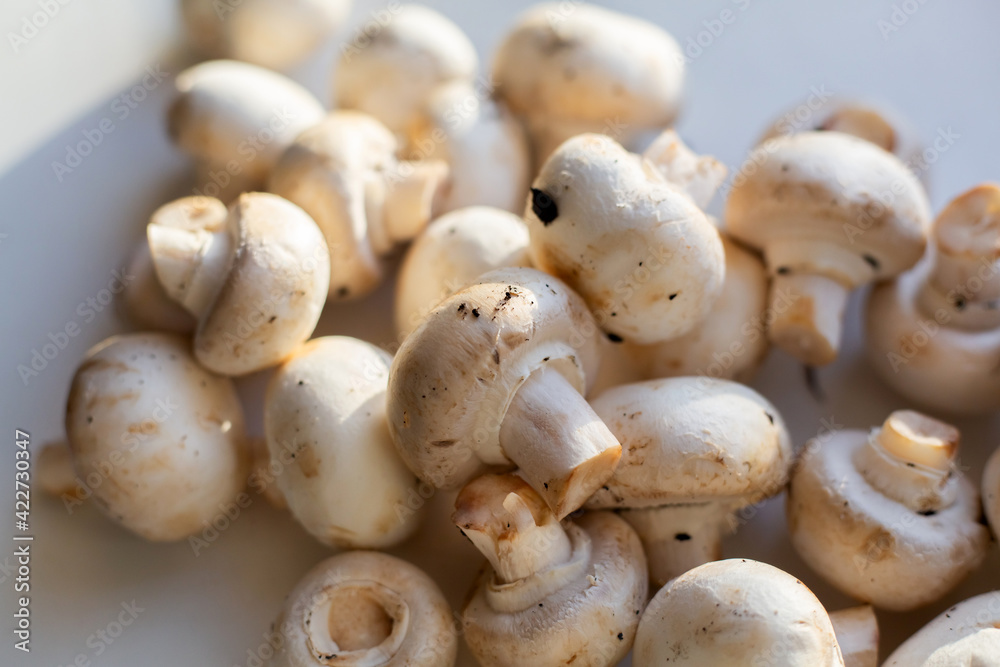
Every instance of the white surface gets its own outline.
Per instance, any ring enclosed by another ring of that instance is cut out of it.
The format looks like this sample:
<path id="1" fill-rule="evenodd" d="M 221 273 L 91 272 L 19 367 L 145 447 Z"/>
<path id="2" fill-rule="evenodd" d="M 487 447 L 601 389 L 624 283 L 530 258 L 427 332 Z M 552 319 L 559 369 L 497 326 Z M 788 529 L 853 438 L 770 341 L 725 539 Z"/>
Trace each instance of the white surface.
<path id="1" fill-rule="evenodd" d="M 187 192 L 185 163 L 167 144 L 161 124 L 168 87 L 161 86 L 123 120 L 109 109 L 127 71 L 136 83 L 149 59 L 171 44 L 170 2 L 76 2 L 65 6 L 46 33 L 30 44 L 33 55 L 2 64 L 0 165 L 12 163 L 31 145 L 33 151 L 1 180 L 0 279 L 4 308 L 0 331 L 4 360 L 0 480 L 0 543 L 12 533 L 14 427 L 30 431 L 35 452 L 44 441 L 62 437 L 62 414 L 69 378 L 87 348 L 120 328 L 110 307 L 91 321 L 84 302 L 106 286 L 156 205 Z M 826 3 L 779 0 L 633 1 L 608 4 L 658 21 L 685 45 L 728 8 L 735 18 L 690 64 L 686 108 L 679 128 L 689 143 L 735 167 L 773 116 L 808 96 L 813 87 L 887 102 L 904 113 L 928 140 L 949 127 L 961 136 L 932 167 L 932 199 L 936 211 L 952 196 L 978 182 L 997 178 L 1000 47 L 1000 4 L 982 1 L 896 3 L 919 8 L 900 29 L 883 39 L 877 21 L 891 19 L 894 3 L 859 0 Z M 2 580 L 0 664 L 69 665 L 81 654 L 92 665 L 246 665 L 290 588 L 308 568 L 328 554 L 283 514 L 267 508 L 260 498 L 197 558 L 187 544 L 151 545 L 129 536 L 88 506 L 69 516 L 59 502 L 37 497 L 31 508 L 36 550 L 32 573 L 33 649 L 29 659 L 12 649 L 13 576 Z M 819 404 L 807 393 L 799 366 L 775 352 L 754 385 L 779 405 L 799 445 L 819 431 L 821 418 L 845 427 L 868 427 L 905 403 L 877 382 L 860 355 L 857 299 L 852 302 L 844 358 L 819 374 L 829 400 Z M 405 549 L 441 583 L 457 606 L 480 560 L 447 522 L 448 498 L 432 500 L 436 520 Z M 726 546 L 726 555 L 759 558 L 801 577 L 832 610 L 850 603 L 823 584 L 789 550 L 780 502 L 770 502 Z M 351 333 L 381 344 L 392 344 L 388 287 L 360 305 L 328 309 L 318 333 Z M 486 59 L 521 2 L 464 2 L 430 1 L 466 29 Z M 886 651 L 955 600 L 1000 586 L 1000 563 L 994 546 L 987 564 L 949 598 L 913 614 L 880 614 Z M 985 457 L 1000 441 L 1000 422 L 995 419 L 957 420 L 963 431 L 962 465 L 978 478 Z M 50 164 L 65 157 L 65 147 L 109 116 L 116 129 L 60 184 Z M 15 369 L 71 321 L 82 331 L 25 387 Z M 117 618 L 123 602 L 134 601 L 145 610 L 101 655 L 95 634 Z M 325 100 L 333 45 L 298 73 Z M 32 2 L 4 2 L 3 30 L 17 23 Z M 378 3 L 362 2 L 351 24 L 358 25 Z M 259 393 L 261 378 L 244 381 L 248 396 Z M 259 422 L 259 406 L 249 406 L 251 422 Z M 95 17 L 96 5 L 116 14 Z M 0 567 L 11 550 L 0 546 Z"/>

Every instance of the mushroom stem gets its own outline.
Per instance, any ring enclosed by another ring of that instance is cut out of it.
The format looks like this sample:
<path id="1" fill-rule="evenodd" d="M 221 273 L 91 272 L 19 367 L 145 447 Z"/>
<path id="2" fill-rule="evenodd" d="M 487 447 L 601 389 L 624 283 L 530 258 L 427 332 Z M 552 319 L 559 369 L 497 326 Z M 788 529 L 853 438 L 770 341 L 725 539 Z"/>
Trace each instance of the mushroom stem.
<path id="1" fill-rule="evenodd" d="M 778 274 L 773 277 L 769 298 L 769 312 L 773 313 L 773 321 L 769 328 L 769 338 L 778 346 L 807 365 L 814 366 L 826 365 L 835 360 L 840 344 L 844 311 L 849 293 L 847 287 L 834 279 L 814 274 Z"/>
<path id="2" fill-rule="evenodd" d="M 348 581 L 329 586 L 312 600 L 306 615 L 309 641 L 317 658 L 332 656 L 338 658 L 337 664 L 356 667 L 384 664 L 384 660 L 398 652 L 406 636 L 410 620 L 408 606 L 396 592 L 375 581 Z"/>
<path id="3" fill-rule="evenodd" d="M 387 189 L 383 212 L 384 234 L 391 244 L 409 241 L 418 235 L 433 217 L 435 206 L 447 181 L 449 173 L 447 163 L 439 160 L 429 160 L 418 162 L 401 162 L 395 174 L 387 176 Z"/>
<path id="4" fill-rule="evenodd" d="M 857 107 L 846 107 L 836 111 L 825 120 L 819 128 L 825 131 L 836 131 L 861 138 L 878 146 L 891 153 L 895 150 L 897 143 L 895 131 L 892 126 L 883 115 L 872 109 Z"/>
<path id="5" fill-rule="evenodd" d="M 656 590 L 674 578 L 696 567 L 721 558 L 721 539 L 728 512 L 720 503 L 700 503 L 684 505 L 667 505 L 659 507 L 629 510 L 621 512 L 621 516 L 633 526 L 642 541 L 647 558 L 651 584 Z"/>
<path id="6" fill-rule="evenodd" d="M 844 667 L 877 667 L 879 634 L 877 619 L 871 604 L 829 613 L 829 617 L 834 629 L 844 662 Z"/>
<path id="7" fill-rule="evenodd" d="M 545 501 L 559 520 L 582 506 L 584 502 L 612 476 L 621 456 L 621 446 L 616 438 L 579 392 L 556 370 L 544 367 L 532 372 L 515 394 L 501 425 L 499 443 L 507 457 L 516 464 L 525 480 Z"/>

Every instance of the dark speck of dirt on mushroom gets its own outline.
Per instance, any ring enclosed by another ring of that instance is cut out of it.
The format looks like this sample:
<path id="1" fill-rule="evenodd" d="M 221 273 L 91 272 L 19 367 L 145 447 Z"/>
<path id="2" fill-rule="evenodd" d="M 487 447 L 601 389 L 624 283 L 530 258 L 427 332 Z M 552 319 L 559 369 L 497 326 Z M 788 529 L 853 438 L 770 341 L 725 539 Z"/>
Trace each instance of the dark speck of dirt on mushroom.
<path id="1" fill-rule="evenodd" d="M 624 640 L 624 636 L 622 632 L 618 633 L 617 637 L 619 641 L 623 641 Z"/>
<path id="2" fill-rule="evenodd" d="M 765 414 L 769 421 L 772 425 L 775 423 L 774 416 L 768 412 L 765 411 Z"/>
<path id="3" fill-rule="evenodd" d="M 672 293 L 674 294 L 670 294 L 668 298 L 672 301 L 673 300 L 678 296 L 678 293 Z"/>
<path id="4" fill-rule="evenodd" d="M 677 533 L 675 536 L 675 540 L 678 541 L 688 541 L 692 538 L 689 534 L 685 533 Z"/>
<path id="5" fill-rule="evenodd" d="M 546 227 L 555 220 L 559 215 L 558 206 L 552 197 L 548 193 L 535 188 L 531 188 L 532 200 L 532 211 Z"/>
<path id="6" fill-rule="evenodd" d="M 349 295 L 349 289 L 343 286 L 339 288 L 338 289 L 336 293 L 339 298 L 343 298 Z"/>
<path id="7" fill-rule="evenodd" d="M 608 333 L 607 336 L 610 341 L 615 343 L 619 343 L 623 342 L 623 338 L 620 336 L 616 334 L 612 333 Z"/>
<path id="8" fill-rule="evenodd" d="M 480 316 L 479 310 L 475 308 L 471 310 L 473 316 L 477 318 Z"/>

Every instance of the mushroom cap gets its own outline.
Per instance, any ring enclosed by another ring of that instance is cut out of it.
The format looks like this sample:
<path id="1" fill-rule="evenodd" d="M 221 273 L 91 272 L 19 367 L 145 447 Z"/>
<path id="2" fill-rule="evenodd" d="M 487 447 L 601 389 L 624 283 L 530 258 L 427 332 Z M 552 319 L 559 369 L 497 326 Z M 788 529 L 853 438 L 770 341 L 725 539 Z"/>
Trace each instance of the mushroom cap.
<path id="1" fill-rule="evenodd" d="M 995 536 L 1000 536 L 1000 448 L 989 457 L 982 479 L 982 499 L 986 517 Z"/>
<path id="2" fill-rule="evenodd" d="M 383 548 L 399 543 L 416 531 L 422 512 L 411 510 L 406 503 L 416 480 L 400 459 L 389 436 L 385 418 L 385 393 L 392 356 L 373 345 L 344 335 L 313 339 L 302 346 L 279 368 L 269 382 L 264 411 L 265 430 L 273 464 L 280 470 L 276 479 L 293 515 L 312 535 L 327 545 L 345 548 Z"/>
<path id="3" fill-rule="evenodd" d="M 90 350 L 73 377 L 67 402 L 65 424 L 77 475 L 87 483 L 102 510 L 121 525 L 150 541 L 180 540 L 199 531 L 221 512 L 220 507 L 233 502 L 245 485 L 249 458 L 244 448 L 244 420 L 241 406 L 231 380 L 210 373 L 196 363 L 186 339 L 157 332 L 112 336 Z"/>
<path id="4" fill-rule="evenodd" d="M 930 221 L 929 204 L 920 182 L 897 158 L 866 140 L 837 132 L 809 132 L 771 139 L 759 148 L 737 175 L 726 206 L 726 229 L 734 238 L 764 251 L 769 270 L 823 274 L 851 288 L 879 279 L 889 278 L 914 265 L 924 252 Z"/>
<path id="5" fill-rule="evenodd" d="M 338 108 L 355 109 L 372 115 L 396 133 L 404 133 L 414 121 L 429 98 L 439 86 L 452 81 L 473 81 L 478 69 L 478 58 L 475 48 L 461 29 L 444 15 L 423 5 L 407 3 L 390 8 L 392 15 L 364 45 L 348 45 L 343 48 L 334 78 L 334 106 Z"/>
<path id="6" fill-rule="evenodd" d="M 528 249 L 529 238 L 527 227 L 520 217 L 499 209 L 482 206 L 476 206 L 457 210 L 444 215 L 433 221 L 408 249 L 399 272 L 397 283 L 395 310 L 396 329 L 401 338 L 409 334 L 435 305 L 488 271 L 505 267 L 529 267 Z"/>
<path id="7" fill-rule="evenodd" d="M 937 262 L 936 270 L 930 278 L 942 292 L 958 291 L 971 310 L 995 310 L 1000 299 L 1000 215 L 1000 185 L 988 183 L 976 186 L 953 199 L 937 217 L 932 230 L 934 245 L 929 255 Z M 995 327 L 995 314 L 987 313 L 976 317 L 976 313 L 964 311 L 959 319 L 972 325 L 984 319 Z"/>
<path id="8" fill-rule="evenodd" d="M 876 489 L 854 463 L 856 452 L 868 446 L 869 434 L 859 430 L 843 430 L 806 445 L 793 470 L 786 509 L 791 542 L 803 559 L 822 577 L 847 594 L 881 608 L 897 611 L 912 609 L 941 597 L 981 563 L 989 540 L 988 530 L 979 522 L 980 508 L 977 488 L 956 470 L 950 474 L 956 483 L 957 495 L 952 505 L 933 512 L 917 512 Z"/>
<path id="9" fill-rule="evenodd" d="M 476 658 L 485 666 L 553 665 L 579 661 L 580 665 L 615 665 L 629 652 L 648 589 L 646 562 L 639 539 L 625 521 L 608 511 L 584 514 L 572 524 L 564 524 L 574 542 L 574 558 L 561 567 L 575 570 L 566 585 L 558 586 L 547 583 L 554 573 L 544 570 L 512 584 L 499 584 L 489 566 L 481 573 L 463 610 L 465 639 Z"/>
<path id="10" fill-rule="evenodd" d="M 843 667 L 843 661 L 828 614 L 818 599 L 803 583 L 784 571 L 764 563 L 743 559 L 730 559 L 701 565 L 676 578 L 657 592 L 642 615 L 635 641 L 633 660 L 634 667 L 651 667 L 663 665 L 770 665 L 774 667 Z"/>
<path id="11" fill-rule="evenodd" d="M 455 664 L 458 642 L 450 607 L 435 582 L 416 566 L 394 556 L 368 551 L 353 551 L 334 556 L 318 564 L 293 589 L 273 626 L 283 639 L 270 663 L 271 667 L 307 667 L 337 664 L 353 667 L 369 665 L 405 665 L 415 667 L 450 667 Z"/>
<path id="12" fill-rule="evenodd" d="M 607 332 L 632 343 L 653 343 L 685 335 L 707 317 L 722 288 L 726 261 L 719 232 L 687 195 L 669 183 L 653 165 L 606 136 L 589 134 L 571 138 L 550 156 L 535 181 L 525 214 L 531 236 L 531 257 L 534 265 L 564 280 L 582 296 Z"/>
<path id="13" fill-rule="evenodd" d="M 189 334 L 195 329 L 196 322 L 192 315 L 178 303 L 169 297 L 157 277 L 152 259 L 148 242 L 144 239 L 133 251 L 125 271 L 127 279 L 123 293 L 122 306 L 127 319 L 139 329 L 165 331 L 183 334 Z"/>
<path id="14" fill-rule="evenodd" d="M 994 665 L 1000 653 L 1000 593 L 993 591 L 963 601 L 943 612 L 898 647 L 884 663 L 884 667 L 953 667 L 959 665 Z"/>
<path id="15" fill-rule="evenodd" d="M 639 508 L 681 503 L 717 502 L 731 503 L 734 509 L 780 492 L 786 483 L 793 454 L 791 441 L 781 416 L 773 405 L 754 390 L 734 382 L 703 377 L 684 377 L 646 381 L 609 389 L 591 401 L 592 407 L 622 444 L 622 457 L 613 477 L 586 503 L 589 508 Z"/>
<path id="16" fill-rule="evenodd" d="M 182 71 L 175 80 L 177 94 L 168 111 L 168 128 L 172 140 L 183 151 L 200 160 L 226 168 L 235 165 L 241 173 L 261 183 L 286 147 L 302 131 L 321 121 L 325 113 L 323 107 L 310 92 L 289 78 L 264 68 L 231 60 L 216 60 L 202 63 Z"/>
<path id="17" fill-rule="evenodd" d="M 199 51 L 216 58 L 230 58 L 273 69 L 283 69 L 303 60 L 319 47 L 321 43 L 342 25 L 350 11 L 352 0 L 241 0 L 237 3 L 221 5 L 213 0 L 181 0 L 181 13 L 189 37 Z"/>
<path id="18" fill-rule="evenodd" d="M 439 488 L 455 488 L 484 471 L 488 465 L 512 467 L 499 445 L 500 426 L 517 390 L 533 372 L 549 364 L 584 396 L 597 373 L 599 358 L 597 326 L 582 300 L 559 280 L 530 268 L 503 268 L 482 275 L 476 283 L 443 300 L 403 342 L 394 359 L 390 373 L 388 395 L 388 421 L 393 440 L 407 465 L 422 479 Z"/>

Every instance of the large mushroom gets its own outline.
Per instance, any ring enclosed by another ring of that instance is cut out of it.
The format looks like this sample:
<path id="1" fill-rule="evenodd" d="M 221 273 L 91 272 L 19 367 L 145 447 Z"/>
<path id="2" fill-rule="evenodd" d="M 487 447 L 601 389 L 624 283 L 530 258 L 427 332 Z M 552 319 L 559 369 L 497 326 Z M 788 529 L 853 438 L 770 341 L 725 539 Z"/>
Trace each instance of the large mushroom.
<path id="1" fill-rule="evenodd" d="M 997 660 L 1000 655 L 1000 592 L 992 591 L 966 600 L 947 609 L 899 646 L 884 663 L 882 667 L 990 667 L 998 664 Z"/>

